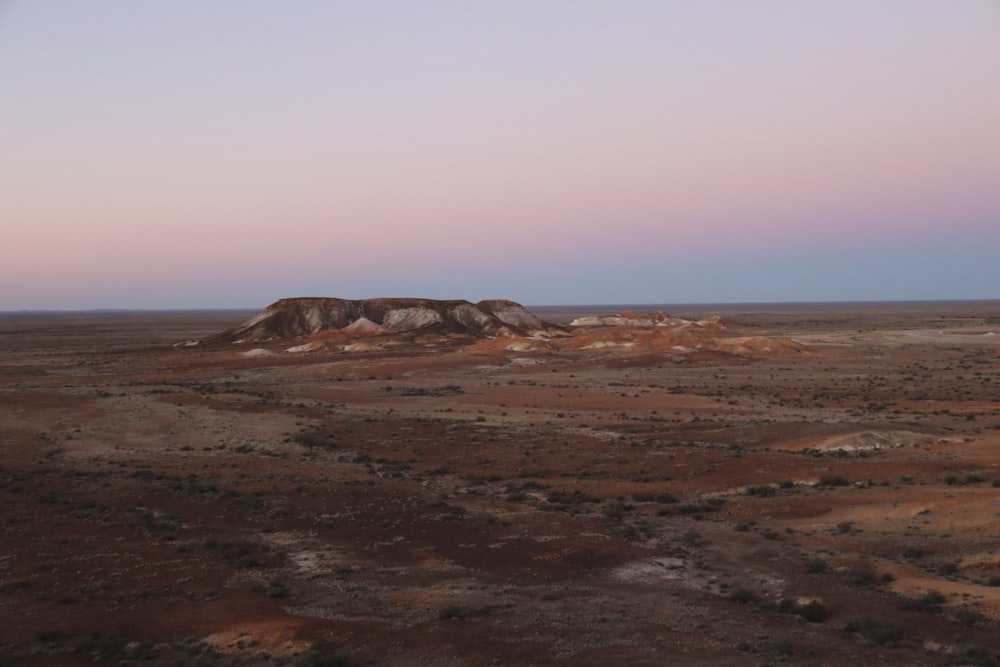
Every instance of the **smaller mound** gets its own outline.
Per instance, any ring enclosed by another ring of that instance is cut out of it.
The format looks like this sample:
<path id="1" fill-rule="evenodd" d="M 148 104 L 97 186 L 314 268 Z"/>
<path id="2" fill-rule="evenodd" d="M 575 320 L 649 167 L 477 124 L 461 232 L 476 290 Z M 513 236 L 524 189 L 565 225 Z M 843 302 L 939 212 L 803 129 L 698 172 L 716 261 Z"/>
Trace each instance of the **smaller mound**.
<path id="1" fill-rule="evenodd" d="M 634 327 L 649 328 L 679 323 L 687 321 L 673 317 L 663 311 L 645 314 L 641 314 L 630 311 L 625 311 L 614 315 L 588 316 L 574 319 L 569 325 L 573 327 Z"/>
<path id="2" fill-rule="evenodd" d="M 318 351 L 327 349 L 328 345 L 325 341 L 311 341 L 305 343 L 287 348 L 284 352 L 293 353 L 298 353 Z"/>
<path id="3" fill-rule="evenodd" d="M 348 344 L 343 347 L 343 352 L 371 352 L 380 351 L 384 349 L 381 345 L 366 341 L 359 341 Z"/>
<path id="4" fill-rule="evenodd" d="M 639 334 L 624 327 L 608 327 L 593 331 L 581 330 L 575 331 L 572 337 L 558 340 L 557 344 L 560 349 L 571 350 L 599 349 L 609 347 L 619 347 L 634 346 Z"/>
<path id="5" fill-rule="evenodd" d="M 778 445 L 779 449 L 794 451 L 810 450 L 829 451 L 868 451 L 882 449 L 903 447 L 934 443 L 938 440 L 937 436 L 912 431 L 878 430 L 867 430 L 845 434 L 818 438 L 814 438 Z"/>
<path id="6" fill-rule="evenodd" d="M 361 317 L 339 331 L 350 336 L 376 336 L 390 333 L 390 329 L 376 323 L 365 317 Z M 331 332 L 321 332 L 324 333 L 333 333 Z"/>
<path id="7" fill-rule="evenodd" d="M 241 356 L 248 358 L 256 358 L 263 357 L 272 356 L 275 354 L 271 351 L 263 348 L 255 348 L 241 353 Z"/>
<path id="8" fill-rule="evenodd" d="M 501 353 L 510 351 L 515 352 L 543 352 L 551 350 L 552 346 L 546 341 L 533 338 L 520 338 L 510 339 L 498 338 L 481 341 L 468 346 L 464 348 L 466 352 L 479 353 Z"/>
<path id="9" fill-rule="evenodd" d="M 801 343 L 787 338 L 742 337 L 734 338 L 720 338 L 716 339 L 718 343 L 716 350 L 732 354 L 745 355 L 765 355 L 772 356 L 798 354 L 804 351 L 808 348 Z"/>
<path id="10" fill-rule="evenodd" d="M 650 353 L 685 355 L 695 352 L 716 353 L 747 357 L 760 356 L 777 356 L 795 354 L 809 350 L 804 344 L 787 338 L 725 336 L 728 327 L 739 326 L 719 315 L 696 320 L 675 317 L 663 312 L 641 314 L 627 311 L 613 315 L 588 316 L 574 319 L 570 327 L 571 337 L 551 340 L 554 348 L 569 351 L 577 350 L 584 351 L 602 350 L 612 353 L 618 352 L 635 354 Z"/>
<path id="11" fill-rule="evenodd" d="M 715 315 L 695 321 L 699 326 L 716 329 L 724 329 L 738 326 L 737 323 L 723 316 Z"/>

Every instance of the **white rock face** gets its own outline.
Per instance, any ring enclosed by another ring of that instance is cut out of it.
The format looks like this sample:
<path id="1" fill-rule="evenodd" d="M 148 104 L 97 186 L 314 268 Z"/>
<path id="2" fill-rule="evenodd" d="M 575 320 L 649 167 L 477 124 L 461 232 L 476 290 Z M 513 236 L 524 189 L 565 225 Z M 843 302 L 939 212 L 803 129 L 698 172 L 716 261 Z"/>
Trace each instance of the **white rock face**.
<path id="1" fill-rule="evenodd" d="M 461 324 L 472 329 L 479 329 L 489 326 L 492 322 L 491 318 L 486 313 L 469 303 L 463 303 L 448 309 L 448 315 Z"/>
<path id="2" fill-rule="evenodd" d="M 585 316 L 573 320 L 570 325 L 576 327 L 598 327 L 631 325 L 638 326 L 635 320 L 619 316 Z"/>
<path id="3" fill-rule="evenodd" d="M 490 314 L 497 319 L 513 328 L 529 331 L 542 330 L 546 329 L 545 323 L 515 302 L 503 300 L 487 300 L 476 304 L 477 308 Z"/>
<path id="4" fill-rule="evenodd" d="M 437 312 L 428 308 L 415 307 L 390 310 L 383 319 L 382 326 L 390 332 L 397 332 L 408 331 L 443 322 L 441 315 Z"/>

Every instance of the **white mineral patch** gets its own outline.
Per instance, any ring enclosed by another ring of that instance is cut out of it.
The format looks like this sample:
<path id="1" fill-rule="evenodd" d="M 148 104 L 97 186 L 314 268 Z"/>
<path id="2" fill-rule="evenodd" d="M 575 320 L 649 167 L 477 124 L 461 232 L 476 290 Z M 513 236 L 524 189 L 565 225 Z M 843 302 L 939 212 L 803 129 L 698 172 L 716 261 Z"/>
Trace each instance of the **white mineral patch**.
<path id="1" fill-rule="evenodd" d="M 376 335 L 389 333 L 389 329 L 382 326 L 365 317 L 361 317 L 343 329 L 346 332 L 357 335 Z"/>
<path id="2" fill-rule="evenodd" d="M 300 353 L 314 351 L 323 348 L 323 343 L 314 341 L 291 347 L 286 349 L 285 351 L 291 353 Z"/>
<path id="3" fill-rule="evenodd" d="M 382 322 L 382 326 L 393 332 L 407 331 L 442 322 L 442 316 L 432 309 L 416 307 L 391 310 Z"/>

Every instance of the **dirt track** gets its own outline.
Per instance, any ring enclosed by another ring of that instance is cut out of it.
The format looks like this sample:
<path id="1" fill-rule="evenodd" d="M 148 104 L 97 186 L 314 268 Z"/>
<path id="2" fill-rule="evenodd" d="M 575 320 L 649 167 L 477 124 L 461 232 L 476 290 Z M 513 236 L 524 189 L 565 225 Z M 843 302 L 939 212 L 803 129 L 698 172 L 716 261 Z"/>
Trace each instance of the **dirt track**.
<path id="1" fill-rule="evenodd" d="M 1000 469 L 1000 315 L 1000 303 L 895 307 L 749 308 L 716 311 L 742 324 L 731 335 L 792 338 L 806 349 L 778 356 L 601 349 L 520 352 L 471 346 L 470 341 L 369 353 L 283 354 L 281 345 L 262 346 L 274 354 L 170 348 L 175 341 L 205 336 L 246 320 L 247 313 L 41 315 L 0 315 L 0 611 L 0 664 L 71 665 L 147 660 L 157 664 L 329 664 L 438 665 L 883 665 L 1000 664 Z"/>

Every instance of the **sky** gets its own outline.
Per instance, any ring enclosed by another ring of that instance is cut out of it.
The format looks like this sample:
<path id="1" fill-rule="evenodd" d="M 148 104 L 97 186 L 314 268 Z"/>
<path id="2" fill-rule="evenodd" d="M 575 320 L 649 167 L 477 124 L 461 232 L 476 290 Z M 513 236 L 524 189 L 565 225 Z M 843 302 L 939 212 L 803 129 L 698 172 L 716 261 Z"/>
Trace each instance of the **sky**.
<path id="1" fill-rule="evenodd" d="M 293 296 L 512 299 L 528 305 L 968 299 L 1000 299 L 1000 0 L 464 0 L 268 1 L 0 0 L 0 309 L 183 308 L 254 308 Z"/>

